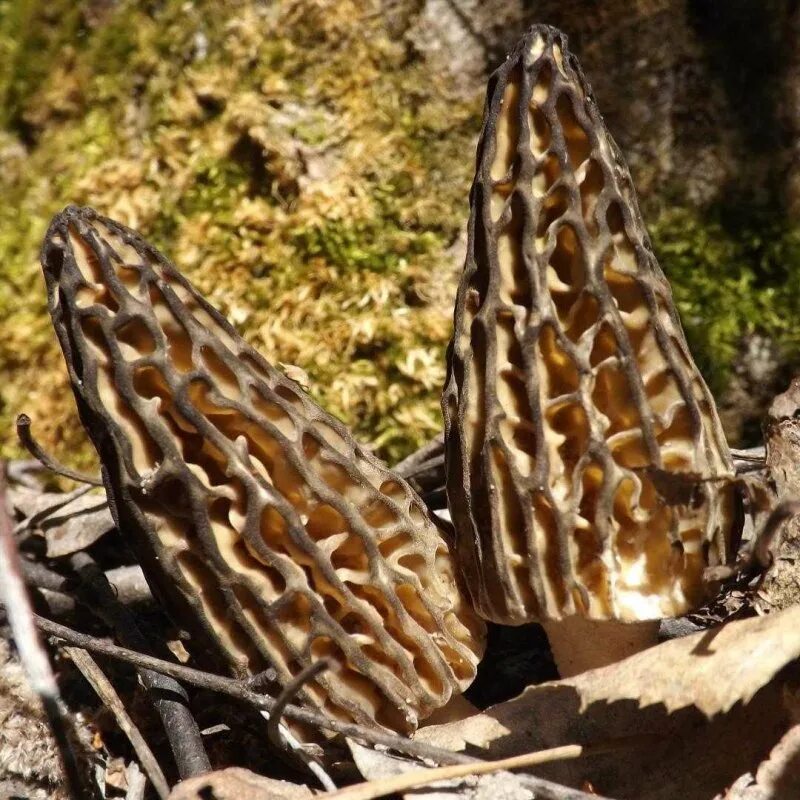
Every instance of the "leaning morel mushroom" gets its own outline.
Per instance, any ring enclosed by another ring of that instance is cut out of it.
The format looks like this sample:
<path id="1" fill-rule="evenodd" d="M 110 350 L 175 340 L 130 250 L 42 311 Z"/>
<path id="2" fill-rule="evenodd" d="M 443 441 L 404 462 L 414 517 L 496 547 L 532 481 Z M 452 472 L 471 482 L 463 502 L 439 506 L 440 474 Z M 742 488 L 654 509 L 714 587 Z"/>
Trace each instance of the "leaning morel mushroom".
<path id="1" fill-rule="evenodd" d="M 653 255 L 627 167 L 603 123 L 585 79 L 562 33 L 539 25 L 531 29 L 490 81 L 471 200 L 468 253 L 458 293 L 443 408 L 445 417 L 448 494 L 457 536 L 457 553 L 479 614 L 504 624 L 544 621 L 563 674 L 613 660 L 654 640 L 657 623 L 595 625 L 592 621 L 641 622 L 684 613 L 706 597 L 705 566 L 726 563 L 737 516 L 731 460 L 711 395 L 691 358 L 666 280 Z M 582 655 L 582 641 L 596 652 Z"/>
<path id="2" fill-rule="evenodd" d="M 325 657 L 338 666 L 304 687 L 305 699 L 332 716 L 406 732 L 472 682 L 482 646 L 483 624 L 462 600 L 448 548 L 414 491 L 356 444 L 347 430 L 245 343 L 232 328 L 158 252 L 130 230 L 88 210 L 70 208 L 55 218 L 47 234 L 42 257 L 52 319 L 64 353 L 82 421 L 100 455 L 105 483 L 119 529 L 132 540 L 149 581 L 175 616 L 241 676 L 273 666 L 284 684 L 311 663 Z"/>

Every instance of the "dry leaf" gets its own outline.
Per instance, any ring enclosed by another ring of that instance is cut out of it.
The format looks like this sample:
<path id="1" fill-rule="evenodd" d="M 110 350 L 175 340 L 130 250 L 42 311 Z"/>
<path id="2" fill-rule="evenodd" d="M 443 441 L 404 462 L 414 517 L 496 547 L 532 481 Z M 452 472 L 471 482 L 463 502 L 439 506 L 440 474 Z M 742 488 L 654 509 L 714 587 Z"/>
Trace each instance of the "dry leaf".
<path id="1" fill-rule="evenodd" d="M 24 489 L 15 489 L 9 493 L 12 510 L 28 521 L 30 527 L 37 528 L 44 534 L 47 544 L 47 556 L 51 558 L 62 557 L 86 548 L 115 526 L 103 492 L 81 493 L 81 489 L 71 493 L 50 493 Z"/>
<path id="2" fill-rule="evenodd" d="M 756 773 L 756 784 L 763 792 L 766 800 L 796 800 L 800 795 L 800 725 L 795 725 L 786 733 L 770 754 L 769 758 L 760 765 Z"/>
<path id="3" fill-rule="evenodd" d="M 713 800 L 771 800 L 764 789 L 758 786 L 752 773 L 747 773 L 735 781 L 723 795 L 719 795 Z"/>
<path id="4" fill-rule="evenodd" d="M 483 748 L 482 757 L 495 759 L 570 743 L 589 744 L 626 736 L 661 736 L 662 741 L 626 752 L 537 767 L 533 773 L 576 788 L 588 782 L 600 793 L 614 798 L 644 800 L 708 800 L 731 786 L 745 771 L 754 772 L 794 721 L 781 681 L 772 681 L 778 672 L 800 656 L 800 607 L 769 616 L 734 622 L 717 629 L 666 642 L 622 662 L 566 680 L 529 688 L 518 698 L 496 706 L 465 721 L 422 728 L 416 738 L 448 749 Z"/>
<path id="5" fill-rule="evenodd" d="M 594 701 L 637 700 L 642 707 L 662 702 L 669 712 L 692 705 L 708 717 L 727 711 L 738 701 L 747 702 L 785 666 L 800 656 L 800 606 L 777 614 L 739 621 L 700 633 L 667 642 L 605 669 L 582 675 L 564 683 L 575 685 L 581 693 L 584 708 Z"/>
<path id="6" fill-rule="evenodd" d="M 233 767 L 212 772 L 182 781 L 170 793 L 168 800 L 245 800 L 306 800 L 312 796 L 311 790 L 306 786 L 260 776 L 246 769 Z"/>
<path id="7" fill-rule="evenodd" d="M 12 511 L 20 515 L 27 520 L 35 519 L 45 513 L 50 509 L 59 509 L 81 497 L 87 497 L 86 493 L 79 490 L 68 493 L 46 492 L 19 487 L 15 487 L 8 490 L 7 495 Z"/>
<path id="8" fill-rule="evenodd" d="M 108 507 L 104 501 L 98 506 L 97 497 L 86 498 L 92 500 L 92 506 L 87 506 L 86 510 L 72 511 L 72 503 L 68 509 L 49 518 L 40 526 L 45 536 L 47 548 L 46 553 L 48 558 L 59 558 L 87 548 L 109 531 L 114 528 L 114 522 Z"/>

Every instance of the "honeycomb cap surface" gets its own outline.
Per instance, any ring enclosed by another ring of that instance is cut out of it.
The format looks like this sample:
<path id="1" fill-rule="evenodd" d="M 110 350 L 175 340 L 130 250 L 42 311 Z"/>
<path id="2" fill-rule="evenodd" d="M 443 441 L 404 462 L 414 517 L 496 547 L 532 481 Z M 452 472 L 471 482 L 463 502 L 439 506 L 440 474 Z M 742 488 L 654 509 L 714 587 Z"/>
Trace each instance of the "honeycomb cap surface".
<path id="1" fill-rule="evenodd" d="M 737 518 L 731 459 L 712 398 L 689 352 L 666 280 L 652 252 L 628 170 L 599 113 L 589 87 L 561 32 L 539 25 L 531 29 L 490 80 L 472 190 L 467 257 L 458 291 L 443 406 L 445 420 L 448 497 L 457 537 L 457 554 L 477 609 L 485 618 L 508 624 L 579 614 L 592 619 L 645 620 L 681 614 L 704 600 L 703 568 L 726 561 Z"/>
<path id="2" fill-rule="evenodd" d="M 147 577 L 172 614 L 237 675 L 253 674 L 273 665 L 283 685 L 310 663 L 327 656 L 336 666 L 304 687 L 304 699 L 334 717 L 406 732 L 472 681 L 483 645 L 484 627 L 461 594 L 448 545 L 409 486 L 359 446 L 341 423 L 323 411 L 299 386 L 269 365 L 162 255 L 134 232 L 87 209 L 69 208 L 54 219 L 45 241 L 42 258 L 51 315 L 64 354 L 81 419 L 99 453 L 113 513 L 123 535 L 130 537 Z"/>

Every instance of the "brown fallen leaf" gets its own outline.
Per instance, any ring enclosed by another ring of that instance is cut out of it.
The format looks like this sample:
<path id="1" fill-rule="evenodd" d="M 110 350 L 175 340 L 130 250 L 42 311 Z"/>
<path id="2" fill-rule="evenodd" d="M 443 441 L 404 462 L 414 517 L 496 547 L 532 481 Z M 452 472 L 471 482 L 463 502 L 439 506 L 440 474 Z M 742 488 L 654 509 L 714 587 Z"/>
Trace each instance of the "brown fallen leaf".
<path id="1" fill-rule="evenodd" d="M 415 738 L 447 749 L 466 750 L 483 758 L 497 759 L 569 743 L 588 745 L 626 736 L 663 736 L 662 741 L 634 751 L 536 767 L 533 774 L 576 788 L 588 781 L 599 793 L 622 800 L 633 797 L 637 800 L 709 800 L 729 788 L 743 773 L 755 771 L 795 720 L 784 689 L 784 668 L 800 656 L 800 607 L 769 616 L 734 622 L 720 628 L 669 641 L 616 664 L 565 680 L 532 687 L 515 699 L 493 707 L 466 720 L 420 729 Z"/>
<path id="2" fill-rule="evenodd" d="M 787 732 L 769 754 L 768 758 L 760 764 L 755 774 L 749 772 L 741 777 L 725 792 L 713 800 L 796 800 L 800 795 L 800 725 L 794 725 Z"/>
<path id="3" fill-rule="evenodd" d="M 212 772 L 180 782 L 169 795 L 169 800 L 245 800 L 305 800 L 313 796 L 309 787 L 288 782 L 264 777 L 245 769 L 233 767 Z"/>
<path id="4" fill-rule="evenodd" d="M 800 725 L 794 725 L 783 737 L 771 752 L 769 758 L 760 765 L 756 773 L 756 785 L 764 791 L 767 800 L 795 800 L 800 797 Z"/>
<path id="5" fill-rule="evenodd" d="M 70 493 L 44 493 L 26 489 L 16 489 L 10 493 L 10 502 L 12 510 L 24 518 L 28 527 L 39 531 L 45 536 L 48 558 L 57 558 L 72 554 L 89 546 L 115 526 L 103 491 L 88 491 L 88 486 Z"/>
<path id="6" fill-rule="evenodd" d="M 724 795 L 719 795 L 713 800 L 770 800 L 765 790 L 757 785 L 754 776 L 748 772 L 735 781 L 724 793 Z"/>
<path id="7" fill-rule="evenodd" d="M 7 500 L 12 511 L 28 521 L 33 525 L 40 519 L 55 511 L 63 508 L 68 504 L 86 495 L 91 491 L 91 487 L 81 487 L 69 493 L 47 492 L 20 487 L 15 487 L 8 490 L 7 495 Z"/>
<path id="8" fill-rule="evenodd" d="M 668 712 L 692 706 L 710 718 L 719 713 L 728 711 L 739 701 L 747 702 L 785 666 L 800 656 L 800 606 L 777 614 L 738 621 L 683 638 L 670 641 L 604 669 L 578 676 L 564 683 L 575 685 L 581 693 L 584 708 L 595 701 L 637 700 L 641 707 L 663 702 Z"/>
<path id="9" fill-rule="evenodd" d="M 104 501 L 99 505 L 95 499 L 93 506 L 88 506 L 83 510 L 73 510 L 71 505 L 65 515 L 60 512 L 47 520 L 40 526 L 44 534 L 46 542 L 46 554 L 48 558 L 59 558 L 84 550 L 114 528 L 114 522 L 108 507 Z"/>

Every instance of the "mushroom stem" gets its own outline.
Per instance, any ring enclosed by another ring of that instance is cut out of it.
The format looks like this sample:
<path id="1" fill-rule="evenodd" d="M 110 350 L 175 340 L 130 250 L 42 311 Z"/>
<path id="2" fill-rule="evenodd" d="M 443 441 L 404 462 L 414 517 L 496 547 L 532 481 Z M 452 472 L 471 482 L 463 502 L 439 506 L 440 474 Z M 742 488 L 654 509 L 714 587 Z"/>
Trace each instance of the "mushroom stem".
<path id="1" fill-rule="evenodd" d="M 658 643 L 659 620 L 650 620 L 642 622 L 626 623 L 615 620 L 592 620 L 578 615 L 557 620 L 549 620 L 542 623 L 549 640 L 554 659 L 561 678 L 567 678 L 591 669 L 599 668 L 624 659 Z"/>

